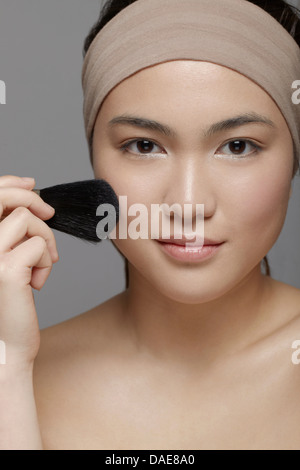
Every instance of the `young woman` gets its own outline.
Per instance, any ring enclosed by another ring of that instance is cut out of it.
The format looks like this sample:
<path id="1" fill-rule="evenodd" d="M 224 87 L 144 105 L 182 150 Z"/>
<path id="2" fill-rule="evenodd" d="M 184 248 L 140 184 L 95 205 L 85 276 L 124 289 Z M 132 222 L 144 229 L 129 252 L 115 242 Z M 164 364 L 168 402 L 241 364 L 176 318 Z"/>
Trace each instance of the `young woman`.
<path id="1" fill-rule="evenodd" d="M 112 21 L 119 17 L 122 26 L 117 51 L 125 57 L 127 49 L 121 50 L 122 40 L 142 27 L 151 39 L 150 49 L 158 38 L 146 29 L 153 23 L 167 22 L 167 12 L 180 3 L 160 0 L 161 9 L 154 10 L 158 2 L 113 0 L 107 3 L 85 43 L 84 87 L 86 127 L 95 177 L 108 180 L 118 195 L 127 195 L 128 206 L 143 203 L 150 215 L 152 204 L 192 204 L 191 222 L 195 223 L 198 204 L 204 204 L 205 246 L 202 253 L 210 253 L 206 258 L 176 245 L 174 217 L 170 219 L 171 236 L 169 243 L 158 234 L 156 238 L 138 239 L 116 237 L 112 242 L 127 261 L 127 290 L 75 318 L 39 332 L 31 289 L 41 289 L 58 257 L 53 233 L 43 221 L 54 215 L 32 190 L 35 182 L 26 182 L 15 176 L 1 176 L 0 181 L 0 208 L 6 217 L 0 224 L 0 332 L 7 349 L 7 364 L 0 368 L 0 442 L 1 448 L 58 449 L 298 449 L 300 445 L 300 404 L 299 400 L 300 368 L 292 361 L 293 343 L 300 338 L 300 290 L 271 278 L 269 271 L 262 273 L 261 262 L 278 238 L 285 220 L 293 180 L 298 168 L 297 119 L 279 106 L 272 94 L 246 75 L 218 61 L 177 57 L 172 60 L 158 60 L 118 81 L 99 98 L 98 54 L 106 53 L 97 34 L 118 26 Z M 280 33 L 287 42 L 288 33 L 299 46 L 298 16 L 282 1 L 223 0 L 224 8 L 210 25 L 212 32 L 219 21 L 226 26 L 242 18 L 241 31 L 249 26 L 249 41 L 256 41 L 255 28 L 262 35 L 266 14 L 278 20 L 273 36 Z M 276 65 L 270 64 L 258 44 L 251 54 L 266 61 L 266 66 L 283 68 L 279 49 L 275 48 Z M 245 60 L 241 34 L 236 54 L 245 70 L 254 62 Z M 170 29 L 156 28 L 171 42 L 177 38 L 173 33 L 174 20 Z M 150 60 L 140 43 L 132 39 L 132 45 L 145 61 Z M 108 63 L 116 61 L 116 75 L 122 64 L 107 52 Z M 227 62 L 226 47 L 220 44 L 222 58 Z M 199 0 L 206 15 L 208 6 L 207 0 Z M 257 16 L 261 23 L 251 22 L 252 14 Z M 293 56 L 284 59 L 293 63 L 297 60 Z M 108 82 L 103 79 L 103 91 Z M 128 226 L 134 217 L 128 216 Z"/>

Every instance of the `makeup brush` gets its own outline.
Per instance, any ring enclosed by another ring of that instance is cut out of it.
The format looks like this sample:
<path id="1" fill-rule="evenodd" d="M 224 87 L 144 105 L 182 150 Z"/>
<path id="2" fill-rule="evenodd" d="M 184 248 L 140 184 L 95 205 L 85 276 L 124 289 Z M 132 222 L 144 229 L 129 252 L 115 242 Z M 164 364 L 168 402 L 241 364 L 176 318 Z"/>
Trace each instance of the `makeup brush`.
<path id="1" fill-rule="evenodd" d="M 97 243 L 101 241 L 96 232 L 96 227 L 102 219 L 106 218 L 110 225 L 108 233 L 108 222 L 103 226 L 103 233 L 108 235 L 119 221 L 119 204 L 117 196 L 109 183 L 102 179 L 94 179 L 56 185 L 42 189 L 31 189 L 36 193 L 47 203 L 55 209 L 55 213 L 52 218 L 44 221 L 50 228 L 60 231 L 92 243 Z M 97 209 L 100 204 L 110 204 L 115 210 L 105 211 L 103 215 L 96 215 Z"/>

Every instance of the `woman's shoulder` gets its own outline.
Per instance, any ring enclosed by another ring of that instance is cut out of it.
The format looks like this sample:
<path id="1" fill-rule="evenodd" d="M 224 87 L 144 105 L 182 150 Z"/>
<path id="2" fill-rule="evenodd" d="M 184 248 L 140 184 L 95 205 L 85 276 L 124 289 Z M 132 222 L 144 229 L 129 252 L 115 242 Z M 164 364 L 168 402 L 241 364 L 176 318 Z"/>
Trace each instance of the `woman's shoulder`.
<path id="1" fill-rule="evenodd" d="M 34 373 L 33 378 L 35 398 L 43 440 L 47 449 L 60 449 L 62 445 L 69 449 L 70 443 L 76 442 L 76 431 L 72 427 L 72 422 L 82 422 L 85 418 L 85 414 L 94 412 L 90 408 L 88 390 L 97 390 L 101 387 L 103 374 L 106 369 L 109 358 L 113 357 L 113 351 L 122 336 L 120 323 L 122 316 L 121 308 L 123 299 L 122 293 L 79 315 L 55 325 L 42 330 L 40 348 L 34 364 Z M 66 435 L 65 425 L 68 430 Z"/>
<path id="2" fill-rule="evenodd" d="M 272 283 L 274 294 L 274 309 L 277 314 L 281 317 L 283 322 L 287 324 L 293 321 L 300 321 L 300 289 L 292 285 L 273 279 L 272 278 Z"/>
<path id="3" fill-rule="evenodd" d="M 124 291 L 119 294 L 85 312 L 70 319 L 45 329 L 41 331 L 41 344 L 35 367 L 37 372 L 40 367 L 44 368 L 46 364 L 56 364 L 57 360 L 60 364 L 64 361 L 80 360 L 80 355 L 90 353 L 98 353 L 102 346 L 103 350 L 109 347 L 118 335 L 118 341 L 120 341 L 121 332 L 123 328 L 122 319 L 123 306 L 125 301 L 126 291 Z M 279 331 L 283 334 L 297 334 L 300 340 L 300 289 L 289 284 L 274 279 L 270 279 L 273 290 L 273 309 L 272 315 L 274 322 L 274 333 Z"/>
<path id="4" fill-rule="evenodd" d="M 292 285 L 274 279 L 270 279 L 273 296 L 272 294 L 271 308 L 268 309 L 269 313 L 266 316 L 266 320 L 269 324 L 270 328 L 267 335 L 267 339 L 273 340 L 279 346 L 281 343 L 283 347 L 295 337 L 295 339 L 300 339 L 300 289 Z"/>
<path id="5" fill-rule="evenodd" d="M 92 348 L 94 339 L 96 339 L 98 348 L 100 341 L 106 341 L 108 330 L 117 326 L 117 322 L 120 317 L 122 305 L 123 292 L 96 306 L 85 312 L 59 323 L 41 330 L 41 340 L 40 349 L 36 361 L 38 363 L 44 360 L 50 360 L 58 356 L 72 355 L 88 345 Z M 113 334 L 113 329 L 110 333 Z"/>
<path id="6" fill-rule="evenodd" d="M 102 356 L 103 360 L 120 333 L 120 323 L 122 316 L 122 305 L 123 293 L 115 296 L 85 312 L 57 324 L 41 330 L 41 339 L 39 351 L 34 364 L 34 383 L 36 388 L 43 397 L 48 392 L 44 389 L 48 387 L 50 378 L 57 383 L 60 382 L 64 386 L 68 386 L 67 380 L 71 378 L 71 371 L 75 372 L 73 379 L 85 365 L 89 357 L 93 360 L 93 358 Z M 65 371 L 69 371 L 68 375 Z"/>
<path id="7" fill-rule="evenodd" d="M 289 284 L 272 279 L 270 281 L 273 288 L 273 294 L 271 307 L 261 324 L 261 328 L 265 333 L 260 340 L 254 344 L 261 352 L 261 357 L 264 362 L 269 356 L 271 368 L 271 362 L 276 368 L 281 368 L 296 378 L 299 383 L 300 375 L 300 369 L 291 367 L 293 365 L 292 358 L 295 343 L 300 344 L 300 289 Z"/>

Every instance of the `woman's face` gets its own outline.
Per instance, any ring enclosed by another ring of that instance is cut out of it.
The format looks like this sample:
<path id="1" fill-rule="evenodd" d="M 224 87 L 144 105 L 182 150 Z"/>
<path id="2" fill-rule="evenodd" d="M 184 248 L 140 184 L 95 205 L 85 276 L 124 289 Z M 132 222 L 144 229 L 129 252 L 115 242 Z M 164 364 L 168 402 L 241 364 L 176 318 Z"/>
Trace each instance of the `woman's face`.
<path id="1" fill-rule="evenodd" d="M 165 254 L 158 242 L 151 238 L 150 227 L 148 239 L 117 239 L 112 241 L 135 268 L 151 285 L 168 298 L 187 303 L 201 303 L 218 298 L 238 285 L 260 262 L 276 241 L 284 224 L 290 194 L 293 166 L 293 147 L 291 135 L 283 116 L 270 96 L 248 78 L 228 68 L 207 62 L 187 60 L 175 60 L 150 67 L 133 75 L 114 88 L 104 100 L 95 125 L 93 146 L 95 178 L 105 178 L 111 184 L 118 196 L 127 196 L 127 205 L 142 204 L 148 208 L 150 226 L 152 204 L 166 204 L 170 207 L 177 202 L 184 210 L 184 204 L 192 204 L 193 230 L 195 230 L 196 204 L 204 204 L 204 234 L 207 238 L 225 242 L 215 256 L 204 261 L 193 263 L 178 261 Z M 172 130 L 169 134 L 128 124 L 108 125 L 112 119 L 124 115 L 156 121 Z M 222 121 L 253 113 L 271 121 L 273 125 L 255 122 L 223 128 L 215 126 L 214 131 L 207 132 L 211 126 Z M 174 217 L 170 215 L 170 235 L 174 234 Z M 131 140 L 139 141 L 130 143 L 126 150 L 120 149 Z M 128 225 L 138 217 L 128 217 Z"/>

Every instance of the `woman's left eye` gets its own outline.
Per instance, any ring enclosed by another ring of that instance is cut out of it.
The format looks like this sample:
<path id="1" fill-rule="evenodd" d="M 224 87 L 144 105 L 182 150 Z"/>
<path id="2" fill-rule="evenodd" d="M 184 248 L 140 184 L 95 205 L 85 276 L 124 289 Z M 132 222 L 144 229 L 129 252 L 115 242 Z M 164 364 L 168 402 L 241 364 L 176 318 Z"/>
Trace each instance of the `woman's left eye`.
<path id="1" fill-rule="evenodd" d="M 215 156 L 216 155 L 230 155 L 235 156 L 238 158 L 244 158 L 249 156 L 261 150 L 262 149 L 258 145 L 251 141 L 249 140 L 237 139 L 228 142 L 221 147 L 220 146 L 221 149 L 227 147 L 228 147 L 229 151 L 229 153 L 219 153 L 217 149 Z M 252 147 L 252 151 L 244 153 L 247 148 L 247 146 L 248 146 Z"/>

